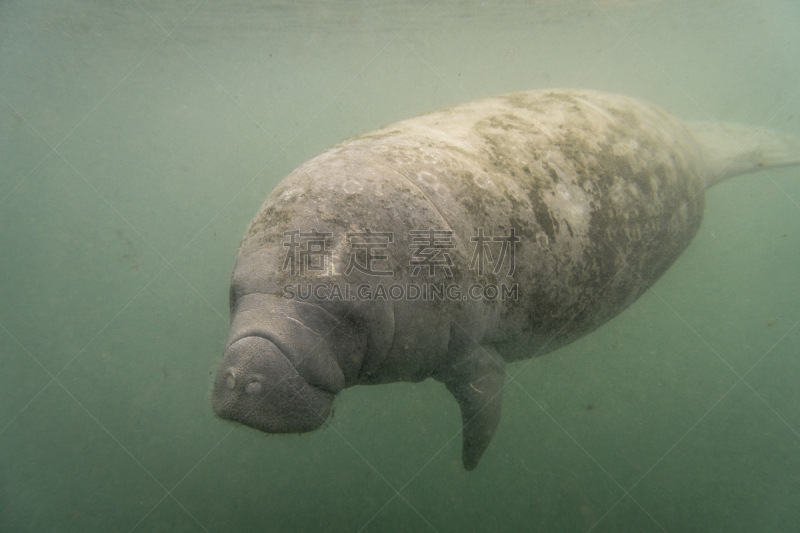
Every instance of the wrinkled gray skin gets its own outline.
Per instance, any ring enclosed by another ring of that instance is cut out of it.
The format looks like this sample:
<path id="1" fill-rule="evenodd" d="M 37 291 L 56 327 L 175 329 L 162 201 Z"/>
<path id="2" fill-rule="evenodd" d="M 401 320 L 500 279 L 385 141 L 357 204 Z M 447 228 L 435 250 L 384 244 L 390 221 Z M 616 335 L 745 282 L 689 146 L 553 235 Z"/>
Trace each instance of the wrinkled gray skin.
<path id="1" fill-rule="evenodd" d="M 212 404 L 217 415 L 271 433 L 312 431 L 324 424 L 338 391 L 356 385 L 435 379 L 445 384 L 461 408 L 463 425 L 463 464 L 468 471 L 475 468 L 498 426 L 506 363 L 543 355 L 588 334 L 625 309 L 650 287 L 687 247 L 702 222 L 705 187 L 731 176 L 767 166 L 798 164 L 798 143 L 790 138 L 734 125 L 687 124 L 650 104 L 629 97 L 598 92 L 553 90 L 515 93 L 466 103 L 420 116 L 341 143 L 298 167 L 275 188 L 251 223 L 241 244 L 231 280 L 230 301 L 232 322 L 225 353 L 213 387 Z M 358 284 L 458 284 L 464 292 L 473 283 L 519 284 L 518 299 L 362 300 L 288 298 L 284 285 L 351 285 L 353 295 Z M 409 230 L 452 229 L 452 278 L 437 268 L 433 278 L 424 270 L 412 278 Z M 288 230 L 331 232 L 324 249 L 331 252 L 329 272 L 292 274 L 284 266 Z M 482 279 L 469 267 L 479 227 L 489 236 L 508 235 L 512 226 L 521 240 L 515 245 L 515 272 L 508 276 L 508 257 L 496 276 L 490 263 Z M 372 277 L 356 271 L 345 275 L 352 251 L 344 233 L 365 231 L 394 232 L 393 244 L 372 254 L 389 256 L 372 262 L 375 270 L 393 270 L 394 277 Z"/>

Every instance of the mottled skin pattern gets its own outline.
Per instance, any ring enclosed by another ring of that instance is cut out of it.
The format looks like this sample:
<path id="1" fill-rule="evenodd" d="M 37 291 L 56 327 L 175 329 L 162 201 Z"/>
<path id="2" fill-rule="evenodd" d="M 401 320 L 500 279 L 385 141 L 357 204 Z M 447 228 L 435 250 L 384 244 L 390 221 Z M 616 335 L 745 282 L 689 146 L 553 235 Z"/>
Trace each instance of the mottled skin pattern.
<path id="1" fill-rule="evenodd" d="M 576 90 L 523 92 L 474 101 L 413 118 L 339 144 L 300 166 L 276 187 L 250 225 L 241 245 L 231 281 L 231 331 L 212 395 L 213 408 L 220 416 L 269 432 L 296 432 L 314 430 L 326 420 L 335 394 L 347 386 L 434 378 L 444 383 L 460 404 L 464 426 L 463 462 L 467 469 L 474 469 L 498 425 L 506 363 L 545 354 L 592 331 L 628 307 L 662 275 L 688 245 L 701 224 L 705 187 L 722 171 L 719 153 L 710 154 L 688 125 L 650 104 L 622 95 Z M 519 284 L 517 301 L 458 299 L 345 301 L 341 299 L 285 299 L 284 285 L 420 284 L 441 282 L 467 287 L 474 283 Z M 453 229 L 453 276 L 411 276 L 409 230 Z M 331 268 L 327 273 L 293 275 L 282 268 L 287 252 L 285 231 L 332 232 L 326 242 Z M 395 272 L 392 278 L 377 278 L 354 272 L 344 275 L 352 252 L 344 233 L 364 230 L 394 233 L 394 241 L 376 268 Z M 470 267 L 478 227 L 490 235 L 507 235 L 512 227 L 520 238 L 515 249 L 515 271 L 509 276 L 505 264 L 496 276 L 490 266 L 482 279 Z"/>

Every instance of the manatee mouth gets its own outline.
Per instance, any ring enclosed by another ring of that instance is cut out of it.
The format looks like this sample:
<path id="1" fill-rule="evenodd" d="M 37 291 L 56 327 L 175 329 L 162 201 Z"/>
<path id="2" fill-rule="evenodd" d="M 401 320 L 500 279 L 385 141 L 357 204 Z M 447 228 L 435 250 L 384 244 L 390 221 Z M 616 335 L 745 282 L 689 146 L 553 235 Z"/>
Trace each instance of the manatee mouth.
<path id="1" fill-rule="evenodd" d="M 310 384 L 300 375 L 286 356 L 268 339 L 258 336 L 250 336 L 237 340 L 228 347 L 217 373 L 211 396 L 212 407 L 219 417 L 240 423 L 267 433 L 294 433 L 311 431 L 320 427 L 329 415 L 334 395 Z"/>

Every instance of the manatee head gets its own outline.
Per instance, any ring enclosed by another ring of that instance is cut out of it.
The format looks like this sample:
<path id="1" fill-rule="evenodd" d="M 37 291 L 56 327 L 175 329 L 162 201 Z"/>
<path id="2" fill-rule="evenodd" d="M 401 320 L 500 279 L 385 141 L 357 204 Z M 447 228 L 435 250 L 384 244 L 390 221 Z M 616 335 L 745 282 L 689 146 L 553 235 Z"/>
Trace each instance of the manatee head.
<path id="1" fill-rule="evenodd" d="M 329 415 L 335 393 L 309 383 L 300 375 L 291 362 L 272 341 L 260 336 L 247 336 L 232 343 L 226 350 L 214 383 L 211 400 L 214 411 L 221 418 L 241 423 L 264 432 L 273 433 L 307 432 L 319 428 Z"/>

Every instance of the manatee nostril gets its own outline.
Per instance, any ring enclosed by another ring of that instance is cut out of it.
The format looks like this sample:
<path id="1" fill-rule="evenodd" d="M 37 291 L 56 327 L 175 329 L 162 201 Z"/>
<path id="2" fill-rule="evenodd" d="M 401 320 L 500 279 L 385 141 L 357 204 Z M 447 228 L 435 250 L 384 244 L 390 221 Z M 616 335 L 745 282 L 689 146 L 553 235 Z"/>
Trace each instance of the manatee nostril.
<path id="1" fill-rule="evenodd" d="M 261 386 L 260 382 L 256 381 L 251 381 L 253 382 L 248 383 L 245 390 L 246 390 L 247 394 L 253 395 L 258 394 L 261 390 Z"/>
<path id="2" fill-rule="evenodd" d="M 229 373 L 226 379 L 226 386 L 227 388 L 232 390 L 235 386 L 236 382 L 235 377 L 232 372 L 229 372 Z"/>

